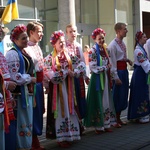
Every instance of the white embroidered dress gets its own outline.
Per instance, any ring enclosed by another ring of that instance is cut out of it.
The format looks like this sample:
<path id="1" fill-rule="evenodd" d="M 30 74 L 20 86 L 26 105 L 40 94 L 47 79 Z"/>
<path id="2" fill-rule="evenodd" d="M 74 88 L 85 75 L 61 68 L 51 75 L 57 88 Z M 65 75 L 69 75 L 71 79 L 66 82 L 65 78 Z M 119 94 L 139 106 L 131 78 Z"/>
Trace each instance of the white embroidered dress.
<path id="1" fill-rule="evenodd" d="M 66 58 L 63 54 L 59 57 L 58 57 L 60 65 L 61 70 L 57 70 L 57 66 L 55 58 L 53 58 L 51 54 L 44 59 L 45 65 L 44 76 L 54 84 L 60 85 L 60 83 L 62 87 L 61 90 L 63 91 L 57 90 L 57 98 L 58 106 L 57 111 L 58 109 L 58 115 L 56 118 L 55 124 L 57 141 L 59 142 L 64 141 L 68 141 L 79 140 L 80 138 L 80 132 L 78 119 L 76 114 L 74 106 L 75 102 L 75 98 L 74 87 L 72 83 L 72 89 L 68 89 L 67 79 L 68 73 L 68 62 Z M 85 73 L 85 68 L 84 64 L 80 63 L 79 59 L 76 57 L 72 57 L 72 61 L 76 69 L 74 69 L 74 72 L 76 76 L 80 76 L 81 73 Z M 69 111 L 68 98 L 68 90 L 72 90 L 72 98 L 73 104 L 72 109 L 73 111 L 71 115 Z M 63 109 L 61 106 L 60 94 L 62 91 L 63 103 Z M 62 117 L 62 112 L 64 109 L 64 117 Z M 55 70 L 52 68 L 55 67 Z M 54 64 L 52 63 L 53 61 L 54 63 Z"/>

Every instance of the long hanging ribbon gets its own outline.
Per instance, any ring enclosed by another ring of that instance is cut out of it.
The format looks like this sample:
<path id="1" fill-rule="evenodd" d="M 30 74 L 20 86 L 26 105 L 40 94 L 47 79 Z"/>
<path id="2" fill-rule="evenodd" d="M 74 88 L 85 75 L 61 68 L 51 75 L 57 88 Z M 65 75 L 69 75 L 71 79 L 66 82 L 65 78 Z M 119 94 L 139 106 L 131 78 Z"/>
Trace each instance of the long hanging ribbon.
<path id="1" fill-rule="evenodd" d="M 100 75 L 100 81 L 102 90 L 104 90 L 104 72 L 101 72 Z M 102 59 L 100 54 L 100 66 L 102 66 Z"/>
<path id="2" fill-rule="evenodd" d="M 68 76 L 68 98 L 69 110 L 70 114 L 73 114 L 73 96 L 72 98 L 73 90 L 73 78 L 72 78 Z M 54 112 L 54 117 L 56 118 L 58 116 L 57 112 L 58 114 L 57 109 L 58 109 L 57 106 L 57 84 L 54 84 L 53 89 L 53 99 L 52 108 L 54 109 L 52 109 Z M 60 71 L 60 65 L 57 55 L 56 49 L 54 49 L 52 56 L 53 56 L 52 59 L 52 68 L 54 72 L 55 70 L 55 63 L 56 63 L 58 71 L 59 69 Z M 62 112 L 61 113 L 63 118 L 64 116 L 64 103 L 62 89 L 62 84 L 59 84 L 59 90 L 60 96 L 61 108 Z M 68 54 L 64 51 L 64 53 L 69 65 L 69 69 L 72 70 L 72 63 L 70 58 Z M 55 62 L 54 60 L 55 57 Z M 74 99 L 75 101 L 75 98 Z"/>
<path id="3" fill-rule="evenodd" d="M 63 119 L 65 117 L 64 108 L 64 102 L 62 90 L 62 84 L 60 82 L 59 87 L 59 91 L 60 99 L 61 113 Z"/>
<path id="4" fill-rule="evenodd" d="M 52 104 L 52 110 L 54 113 L 54 118 L 57 118 L 58 114 L 57 109 L 57 84 L 53 84 L 53 91 Z M 54 57 L 52 57 L 52 70 L 55 71 L 55 64 Z M 55 49 L 54 50 L 55 52 Z"/>
<path id="5" fill-rule="evenodd" d="M 3 96 L 4 102 L 4 124 L 5 132 L 8 133 L 9 132 L 9 128 L 10 122 L 8 114 L 8 109 L 6 101 L 5 90 L 4 81 L 1 69 L 0 70 L 0 76 L 1 80 L 0 81 L 1 87 L 1 91 Z"/>
<path id="6" fill-rule="evenodd" d="M 96 91 L 99 91 L 100 87 L 100 84 L 103 91 L 104 87 L 104 81 L 103 72 L 101 72 L 99 76 L 99 74 L 96 75 Z M 100 55 L 99 45 L 96 43 L 96 45 L 95 43 L 96 47 L 97 61 L 97 66 L 102 66 L 102 59 Z"/>
<path id="7" fill-rule="evenodd" d="M 148 73 L 147 84 L 150 84 L 150 73 Z"/>
<path id="8" fill-rule="evenodd" d="M 62 90 L 62 83 L 59 83 L 59 89 L 60 99 L 61 113 L 62 117 L 64 118 L 65 114 L 64 116 L 64 102 Z M 55 57 L 56 59 L 57 70 L 60 71 L 61 67 L 59 61 L 58 56 Z"/>
<path id="9" fill-rule="evenodd" d="M 36 84 L 34 84 L 33 99 L 33 107 L 36 107 L 36 101 L 35 97 L 36 93 Z M 36 79 L 36 72 L 34 68 L 34 76 Z"/>
<path id="10" fill-rule="evenodd" d="M 73 88 L 73 84 L 74 86 L 73 82 L 73 78 L 69 76 L 68 77 L 68 98 L 69 110 L 70 114 L 71 114 L 75 113 L 72 111 L 74 110 L 73 105 L 73 100 L 72 101 L 73 95 L 73 91 L 74 93 Z M 64 51 L 64 53 L 69 65 L 69 68 L 72 72 L 73 67 L 72 69 L 72 63 L 70 58 L 66 51 Z M 77 99 L 75 98 L 73 99 L 75 100 Z"/>
<path id="11" fill-rule="evenodd" d="M 21 51 L 17 45 L 15 44 L 14 43 L 14 48 L 18 53 L 19 58 L 20 62 L 20 66 L 19 71 L 21 74 L 24 74 L 25 69 L 25 65 L 23 57 Z M 22 107 L 25 108 L 29 105 L 27 97 L 26 89 L 27 90 L 25 86 L 26 85 L 22 85 L 20 86 L 21 94 Z"/>
<path id="12" fill-rule="evenodd" d="M 108 60 L 108 64 L 110 64 L 108 51 L 107 50 L 107 44 L 105 43 L 104 42 L 103 46 L 105 54 L 105 56 L 106 56 Z M 112 88 L 112 81 L 110 68 L 109 68 L 107 73 L 108 75 L 109 83 L 109 87 Z"/>

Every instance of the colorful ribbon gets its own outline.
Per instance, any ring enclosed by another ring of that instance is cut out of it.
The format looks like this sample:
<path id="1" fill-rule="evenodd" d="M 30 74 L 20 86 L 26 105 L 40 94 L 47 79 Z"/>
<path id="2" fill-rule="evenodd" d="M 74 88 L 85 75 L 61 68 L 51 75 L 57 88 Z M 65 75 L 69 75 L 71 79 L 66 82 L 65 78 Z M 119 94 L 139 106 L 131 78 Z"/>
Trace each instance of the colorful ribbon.
<path id="1" fill-rule="evenodd" d="M 147 82 L 147 84 L 150 84 L 150 73 L 148 73 Z"/>
<path id="2" fill-rule="evenodd" d="M 73 105 L 74 107 L 73 100 L 73 95 L 72 97 L 73 91 L 73 78 L 72 78 L 68 76 L 68 100 L 69 110 L 70 114 L 73 114 Z M 53 95 L 52 99 L 53 99 L 52 105 L 52 109 L 54 112 L 54 118 L 56 118 L 58 114 L 57 109 L 58 109 L 57 106 L 58 108 L 57 103 L 57 84 L 54 84 L 53 89 Z M 62 69 L 61 68 L 57 54 L 57 52 L 55 48 L 54 49 L 52 56 L 52 67 L 53 71 L 57 71 L 55 69 L 55 64 L 56 62 L 57 70 L 58 70 Z M 60 96 L 61 112 L 63 118 L 64 116 L 64 103 L 62 89 L 62 83 L 59 83 L 59 90 Z M 69 65 L 69 69 L 72 70 L 72 63 L 70 58 L 68 54 L 66 54 L 68 53 L 64 51 L 64 53 Z"/>
<path id="3" fill-rule="evenodd" d="M 17 51 L 18 53 L 19 58 L 20 62 L 20 66 L 19 71 L 21 74 L 24 74 L 25 69 L 25 65 L 23 57 L 21 51 L 18 46 L 14 43 L 14 45 L 13 49 Z M 26 88 L 28 88 L 24 85 L 21 85 L 20 87 L 21 93 L 22 107 L 25 108 L 29 105 L 27 97 L 27 93 L 26 90 L 27 92 Z"/>
<path id="4" fill-rule="evenodd" d="M 9 128 L 10 122 L 8 114 L 8 107 L 6 101 L 5 91 L 4 80 L 3 75 L 1 69 L 0 70 L 0 89 L 3 96 L 4 102 L 4 118 L 5 132 L 8 133 L 9 132 Z"/>
<path id="5" fill-rule="evenodd" d="M 100 84 L 103 91 L 104 89 L 104 74 L 102 71 L 99 76 L 99 74 L 96 74 L 96 90 L 99 91 L 100 89 Z M 100 53 L 99 46 L 96 42 L 96 46 L 97 60 L 97 66 L 102 66 L 102 59 Z"/>

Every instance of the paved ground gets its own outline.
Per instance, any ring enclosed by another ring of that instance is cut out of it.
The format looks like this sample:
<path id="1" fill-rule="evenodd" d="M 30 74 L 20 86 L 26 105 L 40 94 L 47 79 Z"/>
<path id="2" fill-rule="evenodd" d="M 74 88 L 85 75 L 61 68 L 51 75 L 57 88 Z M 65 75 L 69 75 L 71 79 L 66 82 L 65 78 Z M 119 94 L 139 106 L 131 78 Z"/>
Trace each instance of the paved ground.
<path id="1" fill-rule="evenodd" d="M 124 126 L 121 127 L 123 128 L 113 128 L 113 132 L 111 133 L 104 133 L 100 135 L 96 135 L 93 128 L 87 128 L 83 136 L 82 136 L 80 141 L 74 142 L 70 148 L 68 149 L 73 150 L 150 150 L 150 123 L 145 124 L 141 124 L 130 122 L 128 122 L 128 125 Z M 61 148 L 57 145 L 56 140 L 51 140 L 45 139 L 45 126 L 46 114 L 44 117 L 44 124 L 43 135 L 40 137 L 39 138 L 42 146 L 43 145 L 46 149 L 47 150 L 55 150 L 64 149 L 62 148 Z M 127 121 L 126 116 L 127 113 L 126 110 L 121 115 L 123 120 Z"/>
<path id="2" fill-rule="evenodd" d="M 69 149 L 72 150 L 150 150 L 150 123 L 145 124 L 141 124 L 130 122 L 128 122 L 128 125 L 121 126 L 123 127 L 121 128 L 113 128 L 113 132 L 111 133 L 103 133 L 99 135 L 95 134 L 94 129 L 92 128 L 87 128 L 83 136 L 82 136 L 80 141 L 75 141 Z M 44 126 L 43 134 L 40 138 L 41 145 L 43 145 L 46 149 L 47 150 L 55 150 L 64 149 L 62 148 L 61 148 L 57 145 L 56 140 L 51 140 L 45 139 L 45 123 Z M 125 120 L 126 120 L 126 111 L 124 111 L 122 115 L 122 119 Z"/>

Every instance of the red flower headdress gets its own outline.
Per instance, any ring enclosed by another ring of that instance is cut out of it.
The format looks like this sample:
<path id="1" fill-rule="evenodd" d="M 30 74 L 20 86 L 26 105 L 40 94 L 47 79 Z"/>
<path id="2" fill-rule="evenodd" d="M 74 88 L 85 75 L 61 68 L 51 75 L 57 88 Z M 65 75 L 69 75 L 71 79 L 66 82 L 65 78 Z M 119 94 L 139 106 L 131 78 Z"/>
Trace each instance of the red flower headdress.
<path id="1" fill-rule="evenodd" d="M 23 24 L 18 24 L 20 25 L 15 26 L 12 30 L 10 34 L 10 37 L 11 41 L 14 41 L 14 39 L 17 39 L 20 34 L 27 31 L 27 27 Z"/>
<path id="2" fill-rule="evenodd" d="M 97 35 L 102 34 L 105 36 L 106 34 L 104 30 L 100 28 L 96 28 L 92 33 L 92 39 L 95 40 Z"/>
<path id="3" fill-rule="evenodd" d="M 61 36 L 65 36 L 64 32 L 60 30 L 58 31 L 54 31 L 51 36 L 50 39 L 50 43 L 54 46 L 57 41 Z"/>

